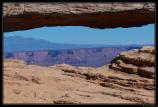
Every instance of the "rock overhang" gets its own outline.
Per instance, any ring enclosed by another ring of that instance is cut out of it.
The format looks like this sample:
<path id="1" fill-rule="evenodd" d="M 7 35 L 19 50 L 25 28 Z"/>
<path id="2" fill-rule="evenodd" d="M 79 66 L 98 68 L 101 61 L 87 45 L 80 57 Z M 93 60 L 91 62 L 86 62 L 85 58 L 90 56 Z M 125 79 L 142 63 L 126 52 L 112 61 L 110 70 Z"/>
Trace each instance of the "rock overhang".
<path id="1" fill-rule="evenodd" d="M 29 3 L 4 3 L 3 6 L 3 31 L 6 32 L 21 30 L 25 30 L 35 28 L 46 26 L 85 26 L 93 28 L 97 28 L 102 29 L 107 28 L 126 27 L 124 28 L 131 27 L 135 27 L 153 23 L 155 22 L 155 3 L 151 2 L 152 3 L 127 3 L 129 2 L 121 3 L 104 2 L 92 3 L 89 2 L 85 3 L 31 3 L 27 2 Z"/>

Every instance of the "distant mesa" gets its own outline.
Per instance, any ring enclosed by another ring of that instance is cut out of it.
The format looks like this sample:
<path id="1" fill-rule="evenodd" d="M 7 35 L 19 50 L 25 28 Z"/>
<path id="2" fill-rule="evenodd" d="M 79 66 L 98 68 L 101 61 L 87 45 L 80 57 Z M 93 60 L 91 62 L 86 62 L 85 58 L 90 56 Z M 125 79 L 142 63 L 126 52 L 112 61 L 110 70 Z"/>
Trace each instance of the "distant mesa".
<path id="1" fill-rule="evenodd" d="M 145 45 L 141 45 L 115 45 L 89 45 L 71 44 L 51 43 L 51 42 L 44 40 L 38 40 L 30 38 L 25 38 L 21 36 L 12 36 L 10 37 L 4 37 L 4 57 L 7 58 L 13 58 L 20 59 L 25 61 L 29 64 L 34 64 L 43 66 L 47 66 L 57 64 L 63 64 L 61 63 L 69 64 L 75 66 L 85 66 L 98 67 L 102 66 L 106 64 L 110 64 L 111 60 L 117 56 L 120 52 L 127 51 L 133 49 L 138 49 Z"/>

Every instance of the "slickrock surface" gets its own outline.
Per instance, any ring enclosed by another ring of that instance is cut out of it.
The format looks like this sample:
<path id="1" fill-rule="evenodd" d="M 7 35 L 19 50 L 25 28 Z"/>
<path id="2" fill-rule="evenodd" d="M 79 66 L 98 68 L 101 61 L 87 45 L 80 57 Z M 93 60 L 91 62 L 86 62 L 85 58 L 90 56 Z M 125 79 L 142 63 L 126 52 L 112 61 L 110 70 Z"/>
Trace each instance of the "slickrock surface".
<path id="1" fill-rule="evenodd" d="M 155 51 L 153 46 L 146 46 L 140 49 L 137 49 L 125 52 L 122 52 L 113 60 L 111 66 L 110 64 L 110 68 L 112 68 L 112 69 L 121 71 L 126 72 L 133 74 L 138 74 L 136 75 L 142 76 L 148 78 L 154 78 L 155 74 L 155 55 Z"/>
<path id="2" fill-rule="evenodd" d="M 64 103 L 68 104 L 95 103 L 124 103 L 133 104 L 140 103 L 138 104 L 150 103 L 154 103 L 154 79 L 150 79 L 139 76 L 134 74 L 130 74 L 125 72 L 117 71 L 109 69 L 108 65 L 103 66 L 98 68 L 82 67 L 76 67 L 69 65 L 63 64 L 52 66 L 46 67 L 42 67 L 35 65 L 28 65 L 24 62 L 19 60 L 13 59 L 4 59 L 4 73 L 3 71 L 4 87 L 3 91 L 4 93 L 4 97 L 3 101 L 5 104 L 16 103 L 43 103 L 60 104 Z"/>
<path id="3" fill-rule="evenodd" d="M 155 4 L 153 3 L 127 3 L 129 2 L 123 3 L 110 3 L 112 2 L 106 3 L 102 2 L 94 3 L 86 2 L 88 3 L 3 3 L 3 31 L 6 32 L 13 31 L 30 29 L 39 27 L 48 26 L 73 26 L 71 25 L 78 26 L 86 26 L 94 28 L 107 28 L 126 27 L 133 27 L 140 26 L 153 23 L 155 22 Z"/>

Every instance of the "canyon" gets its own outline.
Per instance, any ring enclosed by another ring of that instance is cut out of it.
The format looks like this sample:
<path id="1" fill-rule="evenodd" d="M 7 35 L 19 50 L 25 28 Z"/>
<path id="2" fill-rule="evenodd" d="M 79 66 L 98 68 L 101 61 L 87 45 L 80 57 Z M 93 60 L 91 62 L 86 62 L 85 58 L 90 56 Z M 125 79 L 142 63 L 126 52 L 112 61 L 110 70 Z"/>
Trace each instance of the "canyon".
<path id="1" fill-rule="evenodd" d="M 144 48 L 131 50 L 126 52 L 122 52 L 118 55 L 114 57 L 110 64 L 107 64 L 97 68 L 89 67 L 74 66 L 66 64 L 61 64 L 51 65 L 47 66 L 48 67 L 30 64 L 22 60 L 16 59 L 12 59 L 14 55 L 11 54 L 5 55 L 11 59 L 3 58 L 3 103 L 6 104 L 72 104 L 155 104 L 155 74 L 156 70 L 155 57 L 155 51 L 154 47 L 142 47 Z M 135 27 L 153 23 L 155 22 L 155 4 L 151 2 L 147 3 L 110 3 L 101 3 L 96 3 L 3 3 L 3 31 L 6 32 L 22 30 L 26 30 L 39 27 L 48 26 L 66 26 L 70 25 L 77 26 L 86 26 L 94 28 L 102 29 L 106 28 L 127 27 Z M 22 52 L 24 53 L 18 56 L 32 56 L 33 51 L 26 55 L 27 52 Z M 47 56 L 49 52 L 45 52 L 46 56 Z"/>
<path id="2" fill-rule="evenodd" d="M 100 67 L 95 68 L 89 67 L 77 67 L 65 64 L 59 64 L 47 67 L 44 67 L 36 65 L 29 65 L 25 62 L 21 60 L 15 59 L 4 59 L 3 69 L 4 67 L 3 76 L 3 82 L 4 87 L 3 92 L 4 92 L 3 96 L 3 103 L 6 104 L 51 104 L 152 104 L 156 101 L 154 100 L 155 92 L 155 70 L 154 72 L 155 64 L 155 56 L 154 58 L 155 51 L 154 47 L 148 46 L 150 47 L 144 47 L 140 49 L 136 49 L 124 52 L 122 52 L 113 60 L 111 64 Z M 143 69 L 145 68 L 149 68 L 151 67 L 154 69 Z M 132 70 L 135 73 L 131 73 Z"/>
<path id="3" fill-rule="evenodd" d="M 33 64 L 37 65 L 46 66 L 58 64 L 67 64 L 75 66 L 85 66 L 94 67 L 98 67 L 102 66 L 106 64 L 110 64 L 110 63 L 114 57 L 115 57 L 121 52 L 133 49 L 138 49 L 142 47 L 141 45 L 139 46 L 134 46 L 130 45 L 132 46 L 112 46 L 101 48 L 90 48 L 72 49 L 67 49 L 49 50 L 31 51 L 26 51 L 12 52 L 8 52 L 4 53 L 4 58 L 13 58 L 23 60 L 27 63 L 29 64 Z"/>

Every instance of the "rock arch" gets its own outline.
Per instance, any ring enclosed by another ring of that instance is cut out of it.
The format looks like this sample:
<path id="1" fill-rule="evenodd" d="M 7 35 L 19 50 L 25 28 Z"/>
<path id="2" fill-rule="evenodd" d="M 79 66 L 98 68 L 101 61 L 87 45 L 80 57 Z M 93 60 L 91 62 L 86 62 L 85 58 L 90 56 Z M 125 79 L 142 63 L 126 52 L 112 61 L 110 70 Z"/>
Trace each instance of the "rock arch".
<path id="1" fill-rule="evenodd" d="M 89 3 L 3 3 L 3 31 L 6 32 L 13 31 L 30 29 L 45 26 L 86 26 L 94 28 L 107 28 L 126 27 L 132 27 L 141 26 L 147 24 L 154 23 L 155 21 L 155 4 L 153 3 L 100 3 L 93 3 L 87 2 Z"/>

